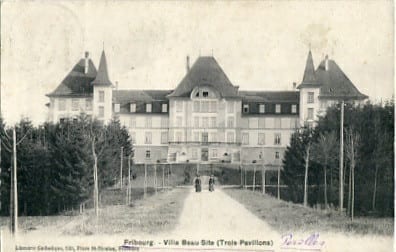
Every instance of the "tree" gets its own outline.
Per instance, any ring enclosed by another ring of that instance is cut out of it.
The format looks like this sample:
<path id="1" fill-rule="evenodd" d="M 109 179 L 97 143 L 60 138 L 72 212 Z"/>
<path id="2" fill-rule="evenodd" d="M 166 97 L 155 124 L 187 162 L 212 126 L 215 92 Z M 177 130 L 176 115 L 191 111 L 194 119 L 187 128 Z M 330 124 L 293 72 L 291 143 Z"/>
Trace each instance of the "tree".
<path id="1" fill-rule="evenodd" d="M 349 159 L 350 169 L 349 183 L 348 204 L 348 211 L 350 215 L 352 222 L 353 220 L 354 216 L 354 212 L 355 190 L 355 172 L 356 162 L 358 159 L 358 147 L 360 143 L 360 136 L 354 130 L 350 129 L 347 131 L 346 152 L 348 161 Z"/>
<path id="2" fill-rule="evenodd" d="M 327 187 L 327 171 L 328 167 L 329 159 L 335 156 L 335 152 L 337 143 L 337 139 L 336 135 L 334 131 L 330 131 L 330 132 L 319 133 L 319 136 L 317 140 L 314 144 L 314 151 L 313 155 L 317 162 L 319 162 L 323 164 L 324 185 L 324 203 L 326 210 L 328 206 Z M 332 172 L 330 172 L 330 176 L 332 176 Z"/>

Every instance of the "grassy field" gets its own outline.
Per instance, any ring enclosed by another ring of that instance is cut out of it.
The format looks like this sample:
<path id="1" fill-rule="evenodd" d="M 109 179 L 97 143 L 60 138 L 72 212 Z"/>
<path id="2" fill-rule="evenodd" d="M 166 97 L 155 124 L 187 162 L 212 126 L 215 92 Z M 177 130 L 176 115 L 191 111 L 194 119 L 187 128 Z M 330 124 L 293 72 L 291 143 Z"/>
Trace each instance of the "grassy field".
<path id="1" fill-rule="evenodd" d="M 227 194 L 245 206 L 249 210 L 257 216 L 265 221 L 275 229 L 282 233 L 291 231 L 310 232 L 342 232 L 358 234 L 393 235 L 394 229 L 394 218 L 375 218 L 361 217 L 355 218 L 352 223 L 349 218 L 342 216 L 337 212 L 326 212 L 322 210 L 317 210 L 310 208 L 306 208 L 301 205 L 278 200 L 270 196 L 261 194 L 260 192 L 253 192 L 248 190 L 232 189 L 223 189 Z"/>
<path id="2" fill-rule="evenodd" d="M 121 233 L 136 234 L 146 233 L 151 234 L 169 230 L 175 227 L 180 213 L 182 209 L 184 198 L 188 194 L 188 190 L 178 189 L 159 191 L 156 195 L 153 189 L 148 189 L 147 197 L 143 199 L 143 189 L 133 190 L 132 196 L 133 198 L 131 206 L 125 205 L 125 191 L 113 190 L 103 192 L 99 220 L 97 224 L 93 209 L 88 209 L 82 214 L 68 212 L 55 216 L 22 216 L 18 218 L 20 233 L 27 233 L 34 232 L 43 233 L 74 235 L 109 234 L 117 234 Z M 9 226 L 9 217 L 0 217 L 0 226 Z"/>
<path id="3" fill-rule="evenodd" d="M 179 189 L 175 189 L 170 191 L 159 192 L 155 195 L 142 199 L 134 201 L 130 206 L 122 205 L 114 205 L 104 206 L 100 211 L 100 217 L 97 222 L 92 210 L 88 211 L 63 227 L 62 234 L 73 235 L 108 234 L 118 234 L 122 233 L 135 234 L 152 234 L 159 233 L 163 231 L 171 230 L 176 226 L 180 212 L 182 211 L 184 199 L 188 192 L 187 190 Z"/>

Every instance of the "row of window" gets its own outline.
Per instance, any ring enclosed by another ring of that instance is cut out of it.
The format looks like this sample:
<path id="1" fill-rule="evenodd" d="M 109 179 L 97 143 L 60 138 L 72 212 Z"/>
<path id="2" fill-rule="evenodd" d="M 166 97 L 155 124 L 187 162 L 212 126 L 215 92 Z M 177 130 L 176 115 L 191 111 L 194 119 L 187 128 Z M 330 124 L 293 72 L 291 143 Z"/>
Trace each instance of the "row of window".
<path id="1" fill-rule="evenodd" d="M 192 160 L 198 160 L 199 158 L 198 154 L 198 150 L 197 148 L 193 148 L 191 154 L 192 154 L 191 156 Z M 218 150 L 216 149 L 211 149 L 211 158 L 218 158 Z M 152 158 L 151 157 L 151 150 L 146 150 L 145 154 L 145 158 L 148 159 Z M 275 159 L 279 159 L 280 157 L 280 153 L 277 151 L 274 153 Z M 206 152 L 205 154 L 207 155 L 207 150 L 204 151 Z M 261 154 L 260 155 L 261 157 Z"/>
<path id="2" fill-rule="evenodd" d="M 217 133 L 215 132 L 207 133 L 209 132 L 193 132 L 193 141 L 196 142 L 208 143 L 209 142 L 218 142 Z M 258 133 L 258 140 L 257 145 L 266 145 L 265 137 L 265 133 Z M 152 144 L 152 132 L 145 132 L 144 144 Z M 249 145 L 249 133 L 245 132 L 246 133 L 242 133 L 242 145 Z M 168 144 L 168 132 L 161 132 L 161 144 Z M 274 133 L 274 145 L 281 145 L 281 133 Z M 174 142 L 183 142 L 183 132 L 175 132 L 175 137 Z M 234 132 L 227 132 L 227 143 L 234 143 L 235 139 L 234 135 L 235 136 Z M 136 143 L 136 132 L 130 132 L 130 135 L 132 143 Z"/>
<path id="3" fill-rule="evenodd" d="M 266 105 L 264 104 L 259 104 L 259 113 L 262 114 L 267 113 L 266 109 Z M 275 113 L 280 114 L 282 109 L 281 110 L 282 106 L 281 104 L 276 104 L 275 107 Z M 296 114 L 297 112 L 297 106 L 296 104 L 292 104 L 291 107 L 291 112 L 292 114 Z M 243 113 L 249 113 L 249 104 L 243 104 Z M 288 106 L 290 106 L 289 104 Z"/>
<path id="4" fill-rule="evenodd" d="M 298 118 L 295 118 L 284 120 L 280 118 L 273 118 L 273 122 L 268 122 L 269 118 L 250 118 L 246 121 L 248 125 L 244 125 L 245 127 L 254 129 L 255 128 L 264 129 L 267 125 L 270 128 L 278 128 L 276 129 L 285 128 L 298 128 Z M 218 126 L 216 117 L 203 117 L 193 116 L 193 126 L 196 128 L 217 128 Z M 226 128 L 235 128 L 235 117 L 229 116 L 227 117 L 227 121 Z M 144 123 L 141 127 L 152 128 L 152 117 L 146 117 Z M 175 122 L 175 127 L 183 127 L 183 117 L 177 115 Z M 136 128 L 136 118 L 132 116 L 129 120 L 129 128 Z M 168 118 L 161 118 L 161 128 L 168 128 Z M 308 109 L 308 115 L 313 117 L 313 109 Z M 127 126 L 125 122 L 124 121 L 124 125 Z"/>
<path id="5" fill-rule="evenodd" d="M 144 112 L 148 113 L 152 113 L 152 104 L 150 103 L 146 103 L 145 106 L 145 110 Z M 134 113 L 136 113 L 136 103 L 130 103 L 129 110 L 129 112 Z M 167 113 L 168 111 L 168 104 L 164 103 L 161 106 L 161 112 L 163 113 Z M 116 103 L 115 105 L 114 103 L 114 111 L 115 113 L 119 113 L 120 111 L 120 104 Z"/>
<path id="6" fill-rule="evenodd" d="M 200 101 L 195 100 L 193 103 L 193 112 L 213 113 L 216 113 L 218 110 L 217 105 L 217 101 L 208 101 L 204 100 Z M 177 105 L 176 110 L 178 112 L 182 112 L 182 105 Z M 176 105 L 177 104 L 181 103 L 181 101 L 177 101 Z"/>
<path id="7" fill-rule="evenodd" d="M 88 111 L 92 111 L 92 99 L 90 98 L 84 99 L 72 98 L 71 100 L 72 104 L 71 109 L 73 111 L 78 111 L 83 110 Z M 65 99 L 59 99 L 58 102 L 58 110 L 61 111 L 66 111 L 67 109 L 67 100 Z"/>

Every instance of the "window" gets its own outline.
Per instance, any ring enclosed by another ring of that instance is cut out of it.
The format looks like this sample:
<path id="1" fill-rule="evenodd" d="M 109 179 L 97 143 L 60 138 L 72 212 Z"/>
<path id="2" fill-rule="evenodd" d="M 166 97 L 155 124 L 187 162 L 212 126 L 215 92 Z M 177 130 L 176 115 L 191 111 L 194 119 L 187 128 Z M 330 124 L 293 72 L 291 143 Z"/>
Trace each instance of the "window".
<path id="1" fill-rule="evenodd" d="M 257 119 L 255 118 L 249 118 L 248 121 L 248 127 L 251 128 L 257 128 Z"/>
<path id="2" fill-rule="evenodd" d="M 198 150 L 195 148 L 193 148 L 192 151 L 192 159 L 196 160 L 197 158 L 198 160 Z"/>
<path id="3" fill-rule="evenodd" d="M 201 112 L 209 112 L 209 101 L 202 101 L 201 104 Z"/>
<path id="4" fill-rule="evenodd" d="M 85 109 L 88 111 L 92 111 L 92 99 L 86 99 L 85 102 Z"/>
<path id="5" fill-rule="evenodd" d="M 151 157 L 151 151 L 150 150 L 146 150 L 146 159 L 150 159 Z"/>
<path id="6" fill-rule="evenodd" d="M 193 104 L 193 112 L 199 112 L 200 110 L 200 101 L 194 101 Z M 199 94 L 198 92 L 197 94 Z"/>
<path id="7" fill-rule="evenodd" d="M 72 99 L 72 110 L 74 111 L 78 111 L 79 109 L 79 100 L 77 99 Z"/>
<path id="8" fill-rule="evenodd" d="M 261 128 L 265 128 L 265 118 L 259 118 L 258 127 Z"/>
<path id="9" fill-rule="evenodd" d="M 243 104 L 243 113 L 249 113 L 249 105 L 247 104 Z"/>
<path id="10" fill-rule="evenodd" d="M 199 117 L 194 117 L 194 125 L 197 129 L 199 126 Z"/>
<path id="11" fill-rule="evenodd" d="M 202 127 L 204 128 L 208 128 L 209 127 L 208 123 L 209 119 L 208 117 L 203 117 L 202 120 Z"/>
<path id="12" fill-rule="evenodd" d="M 281 104 L 276 104 L 275 107 L 275 113 L 281 113 Z"/>
<path id="13" fill-rule="evenodd" d="M 275 159 L 279 159 L 280 157 L 279 152 L 275 152 Z"/>
<path id="14" fill-rule="evenodd" d="M 309 120 L 313 120 L 314 116 L 314 109 L 312 108 L 308 108 L 308 112 L 307 119 Z"/>
<path id="15" fill-rule="evenodd" d="M 176 132 L 176 142 L 182 142 L 182 132 L 178 131 L 180 132 Z"/>
<path id="16" fill-rule="evenodd" d="M 265 104 L 259 104 L 259 113 L 265 113 Z"/>
<path id="17" fill-rule="evenodd" d="M 213 158 L 217 158 L 217 149 L 212 149 L 212 156 Z"/>
<path id="18" fill-rule="evenodd" d="M 258 144 L 261 145 L 265 145 L 265 133 L 258 133 Z"/>
<path id="19" fill-rule="evenodd" d="M 208 133 L 207 132 L 203 132 L 202 135 L 202 141 L 203 143 L 207 143 L 208 141 Z"/>
<path id="20" fill-rule="evenodd" d="M 133 145 L 134 144 L 136 143 L 136 132 L 130 132 L 130 139 Z"/>
<path id="21" fill-rule="evenodd" d="M 105 100 L 105 95 L 104 91 L 99 91 L 99 102 L 104 102 Z"/>
<path id="22" fill-rule="evenodd" d="M 176 112 L 182 112 L 183 108 L 183 101 L 176 101 Z"/>
<path id="23" fill-rule="evenodd" d="M 145 127 L 147 128 L 151 128 L 152 126 L 152 118 L 150 117 L 146 117 L 145 123 Z"/>
<path id="24" fill-rule="evenodd" d="M 120 111 L 120 104 L 116 103 L 114 106 L 114 112 L 119 113 Z"/>
<path id="25" fill-rule="evenodd" d="M 98 113 L 99 111 L 98 115 L 100 118 L 104 117 L 104 107 L 103 106 L 99 106 Z"/>
<path id="26" fill-rule="evenodd" d="M 277 133 L 276 133 L 274 137 L 274 144 L 276 145 L 280 145 L 281 143 L 281 134 Z"/>
<path id="27" fill-rule="evenodd" d="M 274 118 L 274 125 L 276 129 L 280 129 L 281 127 L 281 118 Z"/>
<path id="28" fill-rule="evenodd" d="M 314 92 L 308 92 L 308 101 L 306 102 L 310 103 L 314 103 Z"/>
<path id="29" fill-rule="evenodd" d="M 59 111 L 65 111 L 66 109 L 66 100 L 64 99 L 59 99 L 58 105 Z"/>
<path id="30" fill-rule="evenodd" d="M 65 121 L 65 118 L 60 118 L 59 121 L 62 125 Z"/>
<path id="31" fill-rule="evenodd" d="M 295 114 L 296 112 L 297 114 L 297 105 L 293 104 L 292 106 L 291 104 L 291 113 Z"/>
<path id="32" fill-rule="evenodd" d="M 227 118 L 227 127 L 229 128 L 233 128 L 234 126 L 234 117 L 231 117 L 231 116 Z"/>
<path id="33" fill-rule="evenodd" d="M 227 106 L 228 113 L 233 113 L 234 111 L 234 102 L 229 102 L 228 101 Z"/>
<path id="34" fill-rule="evenodd" d="M 130 112 L 135 113 L 136 111 L 136 104 L 135 103 L 131 103 L 130 106 Z"/>
<path id="35" fill-rule="evenodd" d="M 217 142 L 217 133 L 216 132 L 212 132 L 211 134 L 210 132 L 210 141 L 213 142 Z"/>
<path id="36" fill-rule="evenodd" d="M 232 132 L 228 132 L 227 135 L 227 142 L 229 143 L 233 143 L 234 141 L 234 133 Z"/>
<path id="37" fill-rule="evenodd" d="M 202 94 L 203 97 L 208 97 L 209 95 L 210 94 L 206 91 L 203 91 Z"/>
<path id="38" fill-rule="evenodd" d="M 294 118 L 290 120 L 290 128 L 294 129 L 297 128 L 298 128 L 298 119 L 296 118 Z"/>
<path id="39" fill-rule="evenodd" d="M 242 133 L 242 144 L 246 145 L 249 144 L 249 133 Z"/>
<path id="40" fill-rule="evenodd" d="M 136 119 L 137 118 L 133 117 L 131 118 L 130 118 L 129 122 L 130 128 L 136 128 Z"/>
<path id="41" fill-rule="evenodd" d="M 214 113 L 217 112 L 217 101 L 210 101 L 209 113 L 210 112 Z"/>
<path id="42" fill-rule="evenodd" d="M 166 132 L 161 132 L 161 144 L 167 144 L 168 142 L 168 133 Z"/>
<path id="43" fill-rule="evenodd" d="M 147 113 L 151 113 L 152 111 L 152 105 L 153 104 L 150 103 L 146 104 L 146 111 Z"/>
<path id="44" fill-rule="evenodd" d="M 211 126 L 209 127 L 214 128 L 218 127 L 217 126 L 217 122 L 216 117 L 211 117 Z"/>
<path id="45" fill-rule="evenodd" d="M 199 132 L 194 132 L 194 140 L 195 142 L 199 142 Z"/>
<path id="46" fill-rule="evenodd" d="M 182 117 L 181 116 L 177 116 L 176 119 L 176 127 L 182 127 Z"/>
<path id="47" fill-rule="evenodd" d="M 168 105 L 166 104 L 162 104 L 162 111 L 163 113 L 167 113 L 168 111 Z"/>
<path id="48" fill-rule="evenodd" d="M 161 128 L 168 128 L 168 118 L 164 117 L 162 118 L 161 119 Z"/>
<path id="49" fill-rule="evenodd" d="M 151 144 L 152 142 L 152 133 L 150 132 L 146 132 L 145 135 L 145 144 Z"/>

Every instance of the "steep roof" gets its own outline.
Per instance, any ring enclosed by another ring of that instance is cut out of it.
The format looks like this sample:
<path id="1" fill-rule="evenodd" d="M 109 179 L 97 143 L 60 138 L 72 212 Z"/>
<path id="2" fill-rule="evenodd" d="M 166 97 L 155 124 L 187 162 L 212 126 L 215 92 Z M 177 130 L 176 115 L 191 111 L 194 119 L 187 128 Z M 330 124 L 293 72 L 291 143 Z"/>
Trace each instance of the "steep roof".
<path id="1" fill-rule="evenodd" d="M 316 77 L 314 65 L 311 51 L 309 51 L 306 62 L 305 69 L 302 82 L 298 87 L 299 88 L 304 87 L 308 87 L 312 86 L 313 87 L 318 85 L 319 84 Z"/>
<path id="2" fill-rule="evenodd" d="M 92 85 L 104 85 L 109 86 L 107 85 L 112 85 L 111 81 L 109 79 L 107 65 L 106 57 L 103 49 L 101 56 L 97 74 L 95 79 L 92 83 Z"/>
<path id="3" fill-rule="evenodd" d="M 237 87 L 233 86 L 228 78 L 217 62 L 214 57 L 199 57 L 189 71 L 176 88 L 168 97 L 188 97 L 193 89 L 198 86 L 208 86 L 212 87 L 218 91 L 222 97 L 238 97 L 238 92 Z"/>
<path id="4" fill-rule="evenodd" d="M 365 99 L 369 97 L 361 93 L 349 79 L 345 74 L 340 68 L 334 60 L 328 59 L 328 68 L 326 71 L 325 60 L 322 61 L 318 67 L 315 73 L 318 80 L 321 85 L 320 90 L 320 97 L 323 98 L 351 99 Z"/>
<path id="5" fill-rule="evenodd" d="M 91 83 L 94 80 L 97 73 L 96 69 L 93 63 L 89 58 L 88 63 L 88 71 L 86 74 L 84 73 L 85 67 L 85 59 L 83 58 L 79 60 L 79 61 L 62 81 L 54 91 L 46 95 L 50 97 L 57 96 L 92 96 L 93 90 Z"/>
<path id="6" fill-rule="evenodd" d="M 242 89 L 239 93 L 243 100 L 243 101 L 260 102 L 266 102 L 270 103 L 281 102 L 295 103 L 299 103 L 299 92 L 297 91 L 242 91 Z"/>

